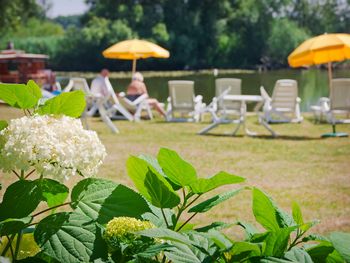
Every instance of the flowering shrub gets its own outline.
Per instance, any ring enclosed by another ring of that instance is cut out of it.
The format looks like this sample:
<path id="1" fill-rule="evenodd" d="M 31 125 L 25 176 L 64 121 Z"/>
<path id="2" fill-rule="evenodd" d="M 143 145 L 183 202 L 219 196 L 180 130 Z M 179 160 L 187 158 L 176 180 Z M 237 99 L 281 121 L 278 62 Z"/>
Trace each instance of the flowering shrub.
<path id="1" fill-rule="evenodd" d="M 80 174 L 86 177 L 95 175 L 106 154 L 105 148 L 102 144 L 94 131 L 84 130 L 80 120 L 65 116 L 56 117 L 46 115 L 42 116 L 37 115 L 26 117 L 11 120 L 7 128 L 3 129 L 0 133 L 0 168 L 5 172 L 9 172 L 16 169 L 26 171 L 33 167 L 37 172 L 43 176 L 51 176 L 60 179 L 68 179 L 71 175 Z"/>

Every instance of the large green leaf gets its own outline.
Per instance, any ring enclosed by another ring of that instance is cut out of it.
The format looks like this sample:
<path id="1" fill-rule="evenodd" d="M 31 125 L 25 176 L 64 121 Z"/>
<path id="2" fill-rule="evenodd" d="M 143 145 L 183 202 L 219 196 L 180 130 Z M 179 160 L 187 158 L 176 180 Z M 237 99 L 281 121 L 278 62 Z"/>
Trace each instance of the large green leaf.
<path id="1" fill-rule="evenodd" d="M 44 178 L 45 179 L 37 180 L 37 181 L 40 187 L 42 193 L 43 201 L 45 201 L 48 205 L 50 207 L 56 206 L 62 204 L 66 199 L 69 193 L 69 188 L 55 180 Z"/>
<path id="2" fill-rule="evenodd" d="M 266 256 L 282 257 L 287 249 L 290 236 L 291 232 L 292 232 L 298 227 L 294 227 L 284 228 L 278 229 L 275 231 L 269 233 L 265 240 L 265 244 L 266 244 L 263 254 Z"/>
<path id="3" fill-rule="evenodd" d="M 277 231 L 281 228 L 280 227 L 277 220 L 276 213 L 277 215 L 276 210 L 269 197 L 263 193 L 263 192 L 256 188 L 254 188 L 253 191 L 253 213 L 257 222 L 259 222 L 265 229 L 273 231 Z"/>
<path id="4" fill-rule="evenodd" d="M 160 165 L 168 178 L 176 184 L 182 186 L 188 186 L 193 182 L 197 180 L 197 176 L 196 171 L 191 164 L 182 159 L 175 151 L 165 148 L 161 148 L 158 154 L 157 158 Z"/>
<path id="5" fill-rule="evenodd" d="M 86 105 L 85 96 L 83 92 L 78 90 L 79 91 L 75 91 L 63 93 L 46 101 L 45 104 L 38 109 L 37 112 L 42 115 L 47 114 L 60 115 L 64 115 L 72 117 L 80 117 L 84 110 Z"/>
<path id="6" fill-rule="evenodd" d="M 286 259 L 284 259 L 273 257 L 266 257 L 268 258 L 264 258 L 257 262 L 262 263 L 289 263 L 294 262 Z M 296 263 L 295 261 L 294 263 Z"/>
<path id="7" fill-rule="evenodd" d="M 173 246 L 175 247 L 170 250 L 172 251 L 167 251 L 164 253 L 167 258 L 172 262 L 181 263 L 201 263 L 205 262 L 200 259 L 194 252 L 194 251 L 190 249 L 190 247 L 184 244 L 180 244 L 178 243 Z"/>
<path id="8" fill-rule="evenodd" d="M 258 231 L 252 224 L 246 222 L 240 221 L 239 220 L 236 224 L 240 226 L 245 230 L 246 238 L 249 239 L 259 232 Z"/>
<path id="9" fill-rule="evenodd" d="M 299 225 L 303 225 L 304 223 L 301 210 L 299 205 L 297 204 L 299 203 L 293 202 L 292 207 L 292 213 L 294 221 Z"/>
<path id="10" fill-rule="evenodd" d="M 27 89 L 32 96 L 34 97 L 38 100 L 42 97 L 42 93 L 40 87 L 34 82 L 36 81 L 30 80 L 27 83 Z"/>
<path id="11" fill-rule="evenodd" d="M 89 178 L 81 181 L 73 188 L 71 194 L 72 206 L 76 211 L 85 215 L 92 219 L 97 221 L 103 225 L 115 217 L 122 216 L 126 216 L 140 218 L 143 213 L 151 211 L 146 201 L 137 193 L 124 185 L 118 184 L 108 180 L 93 178 Z"/>
<path id="12" fill-rule="evenodd" d="M 167 227 L 172 228 L 176 220 L 176 216 L 173 210 L 168 208 L 162 209 L 154 206 L 150 204 L 149 207 L 150 205 L 151 212 L 148 212 L 142 215 L 142 218 L 151 222 L 156 226 L 158 227 L 162 227 L 167 228 Z"/>
<path id="13" fill-rule="evenodd" d="M 309 254 L 304 250 L 300 248 L 296 247 L 293 247 L 290 251 L 286 252 L 284 256 L 285 258 L 294 262 L 301 263 L 313 263 L 313 261 Z"/>
<path id="14" fill-rule="evenodd" d="M 336 249 L 346 262 L 350 262 L 350 233 L 334 232 L 330 234 L 330 239 L 335 249 Z"/>
<path id="15" fill-rule="evenodd" d="M 32 217 L 23 217 L 25 218 L 15 219 L 7 219 L 3 221 L 0 222 L 0 237 L 6 235 L 15 234 L 19 232 L 21 230 L 26 227 L 26 225 L 30 223 L 32 219 Z"/>
<path id="16" fill-rule="evenodd" d="M 330 242 L 326 241 L 322 241 L 321 243 L 308 249 L 307 248 L 307 253 L 310 255 L 314 262 L 325 263 L 328 256 L 335 251 L 333 246 Z"/>
<path id="17" fill-rule="evenodd" d="M 246 242 L 235 242 L 232 247 L 230 251 L 232 262 L 244 262 L 248 259 L 252 257 L 256 257 L 261 256 L 261 249 L 259 245 L 257 244 Z"/>
<path id="18" fill-rule="evenodd" d="M 38 101 L 41 96 L 41 90 L 37 91 L 37 86 L 31 82 L 28 82 L 29 85 L 21 84 L 8 84 L 0 83 L 0 99 L 4 101 L 11 106 L 18 108 L 25 109 L 29 109 L 33 108 L 37 105 Z M 40 96 L 38 95 L 40 91 Z"/>
<path id="19" fill-rule="evenodd" d="M 198 178 L 197 180 L 190 184 L 190 187 L 194 193 L 199 194 L 205 193 L 210 191 L 216 188 L 224 185 L 235 184 L 240 183 L 245 181 L 245 178 L 234 175 L 222 171 L 211 177 L 207 178 Z"/>
<path id="20" fill-rule="evenodd" d="M 233 190 L 223 193 L 219 194 L 192 207 L 189 211 L 190 212 L 203 213 L 209 210 L 215 206 L 225 201 L 239 193 L 242 189 L 241 187 L 241 189 Z"/>
<path id="21" fill-rule="evenodd" d="M 143 196 L 152 204 L 157 207 L 164 208 L 172 208 L 180 203 L 180 198 L 163 176 L 162 176 L 151 166 L 144 160 L 134 156 L 131 156 L 127 161 L 127 170 L 130 177 L 133 181 L 136 187 Z"/>
<path id="22" fill-rule="evenodd" d="M 7 126 L 8 128 L 8 122 L 4 120 L 0 120 L 0 131 L 6 128 Z"/>
<path id="23" fill-rule="evenodd" d="M 81 262 L 90 262 L 97 258 L 106 257 L 107 253 L 104 243 L 101 236 L 100 230 L 90 218 L 82 214 L 63 212 L 51 215 L 42 220 L 37 226 L 34 235 L 35 241 L 42 249 L 44 253 L 57 260 L 60 262 L 70 263 Z"/>
<path id="24" fill-rule="evenodd" d="M 148 229 L 137 232 L 139 234 L 143 236 L 147 236 L 147 237 L 163 239 L 165 240 L 179 242 L 177 243 L 189 244 L 191 243 L 190 239 L 185 235 L 174 231 L 169 229 L 163 228 L 150 228 L 152 229 Z"/>
<path id="25" fill-rule="evenodd" d="M 0 221 L 10 218 L 22 218 L 26 217 L 35 210 L 42 199 L 41 191 L 38 185 L 35 181 L 23 180 L 19 180 L 9 186 L 6 191 L 4 195 L 2 203 L 0 205 Z"/>

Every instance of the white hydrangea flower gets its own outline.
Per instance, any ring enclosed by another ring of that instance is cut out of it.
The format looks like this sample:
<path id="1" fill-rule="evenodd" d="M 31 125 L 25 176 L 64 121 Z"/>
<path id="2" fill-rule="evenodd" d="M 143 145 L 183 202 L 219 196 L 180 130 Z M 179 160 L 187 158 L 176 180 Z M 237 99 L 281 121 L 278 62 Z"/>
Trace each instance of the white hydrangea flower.
<path id="1" fill-rule="evenodd" d="M 13 170 L 22 170 L 26 171 L 31 168 L 35 168 L 38 173 L 44 176 L 50 176 L 62 179 L 67 179 L 72 175 L 79 174 L 88 177 L 96 174 L 98 169 L 106 155 L 105 148 L 94 131 L 84 130 L 80 120 L 65 116 L 57 118 L 50 116 L 36 116 L 26 117 L 11 120 L 8 127 L 0 132 L 0 169 L 6 172 Z"/>

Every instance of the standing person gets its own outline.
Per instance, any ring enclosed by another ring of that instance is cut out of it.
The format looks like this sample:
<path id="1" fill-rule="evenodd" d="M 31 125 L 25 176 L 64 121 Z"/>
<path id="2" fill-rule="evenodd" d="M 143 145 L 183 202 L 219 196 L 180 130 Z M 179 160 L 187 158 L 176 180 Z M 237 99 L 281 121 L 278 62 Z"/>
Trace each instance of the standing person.
<path id="1" fill-rule="evenodd" d="M 108 97 L 109 95 L 109 90 L 106 84 L 106 79 L 108 79 L 109 74 L 109 70 L 107 69 L 102 69 L 99 75 L 92 81 L 91 86 L 91 93 L 95 95 L 95 96 L 104 97 Z"/>
<path id="2" fill-rule="evenodd" d="M 142 81 L 144 80 L 143 75 L 139 72 L 135 72 L 132 77 L 132 82 L 128 85 L 127 90 L 127 94 L 126 96 L 129 100 L 134 101 L 139 97 L 144 94 L 148 94 L 147 88 L 144 82 Z M 147 102 L 158 112 L 163 116 L 164 116 L 165 118 L 166 114 L 163 108 L 157 99 L 148 97 Z"/>

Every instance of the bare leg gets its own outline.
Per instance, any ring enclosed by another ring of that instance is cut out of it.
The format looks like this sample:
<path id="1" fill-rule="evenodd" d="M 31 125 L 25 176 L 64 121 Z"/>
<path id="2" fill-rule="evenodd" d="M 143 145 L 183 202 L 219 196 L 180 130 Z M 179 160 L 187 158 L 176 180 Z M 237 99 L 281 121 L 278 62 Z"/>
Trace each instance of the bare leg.
<path id="1" fill-rule="evenodd" d="M 166 114 L 165 110 L 161 106 L 157 99 L 152 98 L 148 98 L 147 101 L 149 104 L 150 105 L 158 112 L 163 116 L 164 116 L 165 118 Z"/>

